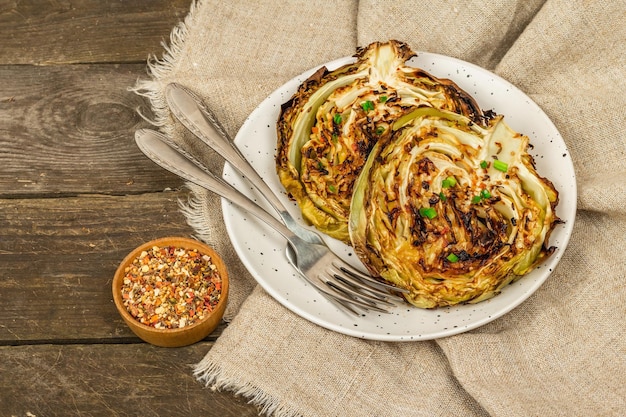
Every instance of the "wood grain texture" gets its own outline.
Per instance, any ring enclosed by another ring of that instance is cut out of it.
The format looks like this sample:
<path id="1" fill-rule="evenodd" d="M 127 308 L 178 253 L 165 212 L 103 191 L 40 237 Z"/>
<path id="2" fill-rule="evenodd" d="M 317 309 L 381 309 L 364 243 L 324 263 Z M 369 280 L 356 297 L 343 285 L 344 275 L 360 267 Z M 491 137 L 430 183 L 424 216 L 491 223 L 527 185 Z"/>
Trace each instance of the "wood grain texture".
<path id="1" fill-rule="evenodd" d="M 0 50 L 0 64 L 27 64 L 44 65 L 66 63 L 86 63 L 145 62 L 149 55 L 161 51 L 161 42 L 168 41 L 171 29 L 187 15 L 191 0 L 110 1 L 86 0 L 24 0 L 20 1 L 0 0 L 0 26 L 2 30 L 2 38 Z"/>
<path id="2" fill-rule="evenodd" d="M 144 99 L 128 90 L 145 71 L 145 64 L 79 65 L 44 67 L 0 66 L 0 135 L 0 164 L 3 174 L 0 178 L 0 197 L 88 193 L 125 194 L 162 190 L 168 187 L 180 186 L 183 181 L 165 171 L 146 158 L 134 143 L 134 130 L 150 126 L 137 112 L 151 118 L 150 108 Z"/>
<path id="3" fill-rule="evenodd" d="M 112 302 L 111 279 L 118 264 L 130 250 L 146 240 L 169 235 L 190 236 L 193 232 L 178 208 L 178 200 L 188 198 L 183 181 L 152 163 L 134 146 L 134 129 L 150 126 L 136 112 L 152 117 L 148 103 L 128 90 L 141 77 L 146 77 L 146 59 L 151 55 L 162 56 L 161 42 L 169 39 L 170 30 L 188 13 L 192 0 L 110 1 L 81 0 L 73 1 L 0 0 L 0 209 L 0 416 L 178 416 L 201 415 L 210 417 L 257 416 L 260 410 L 228 392 L 222 393 L 205 388 L 194 379 L 190 366 L 200 360 L 227 325 L 223 324 L 202 343 L 178 349 L 157 348 L 138 340 L 121 320 Z"/>
<path id="4" fill-rule="evenodd" d="M 1 406 L 0 415 L 7 416 L 109 416 L 176 417 L 180 416 L 227 417 L 238 417 L 259 416 L 259 410 L 241 399 L 230 394 L 211 390 L 194 379 L 190 366 L 198 362 L 211 347 L 212 342 L 202 342 L 185 348 L 158 348 L 146 344 L 124 345 L 72 345 L 0 347 L 0 375 L 11 375 L 0 379 Z"/>
<path id="5" fill-rule="evenodd" d="M 23 344 L 31 342 L 61 340 L 101 340 L 133 337 L 132 333 L 120 318 L 112 302 L 111 287 L 113 274 L 121 261 L 131 250 L 142 243 L 159 237 L 172 236 L 189 237 L 193 232 L 179 210 L 178 200 L 187 198 L 185 191 L 122 196 L 83 195 L 74 198 L 0 200 L 0 263 L 3 269 L 0 284 L 0 344 Z"/>

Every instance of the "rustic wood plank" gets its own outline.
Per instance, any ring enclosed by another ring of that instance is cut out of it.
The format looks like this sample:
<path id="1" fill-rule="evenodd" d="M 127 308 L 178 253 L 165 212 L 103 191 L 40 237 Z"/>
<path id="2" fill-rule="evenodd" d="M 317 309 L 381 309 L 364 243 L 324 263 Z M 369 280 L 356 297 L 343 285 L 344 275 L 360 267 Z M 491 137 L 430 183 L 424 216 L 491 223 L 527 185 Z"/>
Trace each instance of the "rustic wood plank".
<path id="1" fill-rule="evenodd" d="M 161 190 L 182 184 L 182 180 L 168 173 L 150 161 L 139 151 L 134 142 L 134 130 L 151 126 L 139 116 L 137 110 L 148 117 L 153 117 L 148 103 L 141 97 L 127 90 L 145 73 L 145 64 L 127 64 L 123 65 L 78 65 L 45 67 L 23 66 L 0 66 L 0 140 L 0 164 L 4 173 L 0 178 L 0 198 L 7 197 L 74 194 L 85 193 L 126 194 Z"/>
<path id="2" fill-rule="evenodd" d="M 0 397 L 2 405 L 0 414 L 8 416 L 76 416 L 80 415 L 99 416 L 180 416 L 235 417 L 258 416 L 259 410 L 241 398 L 237 398 L 226 392 L 212 391 L 194 379 L 190 366 L 200 361 L 213 344 L 209 342 L 202 342 L 188 347 L 175 349 L 157 348 L 146 344 L 126 345 L 57 345 L 0 347 Z"/>
<path id="3" fill-rule="evenodd" d="M 187 14 L 192 0 L 159 0 L 139 2 L 0 0 L 0 167 L 0 306 L 0 414 L 20 416 L 90 415 L 133 416 L 165 415 L 256 416 L 260 410 L 229 394 L 207 390 L 192 377 L 189 365 L 199 361 L 225 327 L 223 323 L 206 341 L 180 349 L 157 348 L 139 341 L 122 322 L 111 301 L 110 286 L 113 272 L 125 254 L 140 242 L 167 235 L 187 236 L 192 233 L 178 209 L 177 200 L 188 194 L 180 188 L 182 181 L 148 161 L 133 144 L 133 131 L 149 125 L 136 114 L 136 107 L 150 117 L 150 111 L 143 100 L 126 89 L 145 74 L 145 62 L 149 55 L 162 55 L 161 41 L 168 41 L 171 30 Z M 172 186 L 173 191 L 160 192 Z"/>
<path id="4" fill-rule="evenodd" d="M 0 345 L 80 340 L 103 341 L 126 340 L 134 336 L 116 312 L 112 299 L 111 290 L 112 277 L 118 265 L 130 250 L 142 243 L 155 238 L 167 236 L 189 236 L 194 234 L 179 209 L 178 200 L 187 198 L 187 190 L 125 196 L 86 195 L 70 198 L 0 200 L 0 262 L 2 266 L 0 284 Z"/>
<path id="5" fill-rule="evenodd" d="M 0 50 L 0 64 L 35 64 L 39 65 L 65 63 L 124 62 L 144 62 L 150 54 L 162 53 L 161 42 L 168 41 L 172 28 L 186 16 L 192 0 L 110 1 L 86 0 L 60 0 L 54 1 L 23 0 L 21 1 L 0 1 L 0 31 L 3 35 Z"/>

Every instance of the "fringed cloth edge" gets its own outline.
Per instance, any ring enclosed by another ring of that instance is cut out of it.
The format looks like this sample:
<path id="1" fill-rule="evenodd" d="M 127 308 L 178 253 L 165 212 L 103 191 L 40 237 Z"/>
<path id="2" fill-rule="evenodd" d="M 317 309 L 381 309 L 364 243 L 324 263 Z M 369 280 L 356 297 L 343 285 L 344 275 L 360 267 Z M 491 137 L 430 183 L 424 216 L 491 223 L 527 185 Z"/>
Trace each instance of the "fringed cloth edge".
<path id="1" fill-rule="evenodd" d="M 301 413 L 284 404 L 280 404 L 279 400 L 268 394 L 259 388 L 248 382 L 244 382 L 235 376 L 229 376 L 225 370 L 217 364 L 211 361 L 207 356 L 199 363 L 194 368 L 194 376 L 212 390 L 218 391 L 225 390 L 232 392 L 236 395 L 246 398 L 249 403 L 259 407 L 261 415 L 266 415 L 276 417 L 302 417 Z"/>
<path id="2" fill-rule="evenodd" d="M 165 79 L 169 77 L 175 68 L 177 63 L 190 28 L 193 24 L 195 20 L 195 16 L 201 2 L 200 0 L 194 0 L 190 6 L 190 10 L 185 19 L 177 24 L 171 32 L 169 42 L 160 42 L 165 51 L 160 59 L 153 55 L 149 56 L 147 63 L 147 79 L 138 79 L 134 87 L 129 88 L 130 91 L 149 100 L 155 118 L 151 119 L 141 113 L 140 109 L 136 109 L 140 116 L 157 128 L 169 138 L 173 133 L 173 124 L 163 91 L 161 79 Z"/>
<path id="3" fill-rule="evenodd" d="M 189 14 L 171 31 L 169 43 L 161 42 L 165 51 L 162 57 L 150 56 L 147 63 L 147 79 L 139 79 L 129 91 L 146 98 L 149 102 L 154 113 L 154 119 L 149 118 L 137 109 L 138 114 L 149 123 L 156 127 L 169 138 L 174 132 L 174 127 L 162 88 L 163 80 L 171 76 L 175 68 L 190 28 L 194 23 L 196 11 L 202 0 L 192 1 Z M 297 417 L 302 414 L 283 405 L 275 398 L 249 383 L 238 381 L 234 378 L 226 376 L 224 370 L 212 362 L 207 354 L 199 363 L 193 366 L 193 374 L 197 380 L 213 390 L 227 390 L 245 398 L 252 404 L 260 408 L 260 413 L 277 417 Z M 206 207 L 201 198 L 203 191 L 191 183 L 185 185 L 192 191 L 187 201 L 179 200 L 178 205 L 188 224 L 195 232 L 195 238 L 204 241 L 210 240 L 211 231 L 207 228 L 204 220 Z"/>

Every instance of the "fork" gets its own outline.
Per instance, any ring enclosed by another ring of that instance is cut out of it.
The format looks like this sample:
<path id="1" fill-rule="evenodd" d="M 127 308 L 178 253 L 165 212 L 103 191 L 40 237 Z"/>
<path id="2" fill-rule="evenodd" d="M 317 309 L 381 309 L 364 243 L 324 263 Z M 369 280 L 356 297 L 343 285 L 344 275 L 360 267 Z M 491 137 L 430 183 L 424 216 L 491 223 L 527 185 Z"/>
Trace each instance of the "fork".
<path id="1" fill-rule="evenodd" d="M 174 148 L 167 143 L 167 138 L 160 133 L 149 129 L 141 129 L 135 132 L 135 140 L 141 151 L 153 161 L 167 170 L 187 180 L 211 191 L 239 206 L 255 216 L 274 229 L 287 240 L 287 257 L 299 274 L 320 292 L 354 314 L 361 314 L 352 307 L 387 313 L 396 305 L 393 301 L 403 300 L 399 296 L 385 292 L 360 280 L 353 275 L 352 268 L 339 258 L 325 245 L 305 241 L 255 202 L 212 172 L 197 165 L 195 160 L 184 152 Z"/>
<path id="2" fill-rule="evenodd" d="M 187 88 L 177 83 L 169 83 L 164 90 L 167 103 L 174 116 L 178 120 L 200 140 L 215 151 L 247 179 L 250 184 L 254 186 L 276 212 L 287 227 L 300 238 L 309 243 L 327 246 L 319 234 L 304 227 L 293 218 L 272 189 L 268 185 L 244 156 L 233 141 L 229 139 L 224 130 L 210 111 L 202 104 L 202 100 L 193 92 Z M 343 271 L 349 271 L 352 277 L 367 284 L 367 289 L 373 284 L 380 294 L 388 295 L 388 291 L 399 292 L 409 292 L 381 282 L 347 264 L 337 256 L 335 263 L 340 266 Z M 354 279 L 352 285 L 360 285 Z"/>
<path id="3" fill-rule="evenodd" d="M 168 106 L 174 116 L 178 120 L 200 140 L 215 151 L 235 169 L 243 175 L 261 194 L 278 214 L 288 228 L 305 241 L 317 244 L 325 244 L 319 235 L 301 226 L 290 214 L 272 190 L 242 154 L 233 141 L 229 139 L 224 130 L 210 111 L 202 104 L 202 100 L 192 91 L 177 83 L 169 83 L 165 89 L 165 95 Z"/>

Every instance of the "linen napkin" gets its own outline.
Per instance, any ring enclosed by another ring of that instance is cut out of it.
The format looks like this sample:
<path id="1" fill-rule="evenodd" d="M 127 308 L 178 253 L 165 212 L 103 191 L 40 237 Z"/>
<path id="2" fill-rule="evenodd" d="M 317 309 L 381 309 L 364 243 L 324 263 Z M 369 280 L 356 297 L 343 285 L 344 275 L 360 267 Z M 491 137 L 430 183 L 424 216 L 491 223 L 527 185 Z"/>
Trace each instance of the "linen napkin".
<path id="1" fill-rule="evenodd" d="M 194 371 L 200 381 L 216 389 L 226 389 L 250 399 L 268 416 L 618 416 L 626 413 L 626 264 L 624 260 L 626 228 L 626 56 L 622 48 L 626 43 L 626 5 L 620 1 L 504 0 L 485 2 L 476 0 L 419 2 L 334 1 L 203 1 L 194 2 L 185 21 L 175 28 L 163 56 L 149 61 L 149 79 L 139 81 L 133 89 L 149 98 L 157 116 L 154 123 L 173 140 L 218 172 L 223 164 L 215 155 L 195 146 L 189 134 L 173 120 L 164 103 L 163 90 L 166 84 L 175 80 L 199 93 L 232 138 L 248 115 L 269 93 L 303 71 L 336 58 L 352 55 L 356 47 L 390 39 L 405 41 L 416 51 L 427 51 L 453 56 L 489 69 L 521 88 L 548 114 L 565 139 L 577 173 L 578 209 L 572 238 L 556 270 L 539 290 L 514 311 L 476 330 L 432 341 L 395 343 L 361 340 L 326 330 L 289 312 L 258 287 L 237 258 L 225 231 L 218 198 L 192 185 L 193 197 L 181 206 L 199 238 L 211 244 L 225 257 L 233 278 L 231 300 L 226 316 L 229 326 Z"/>

